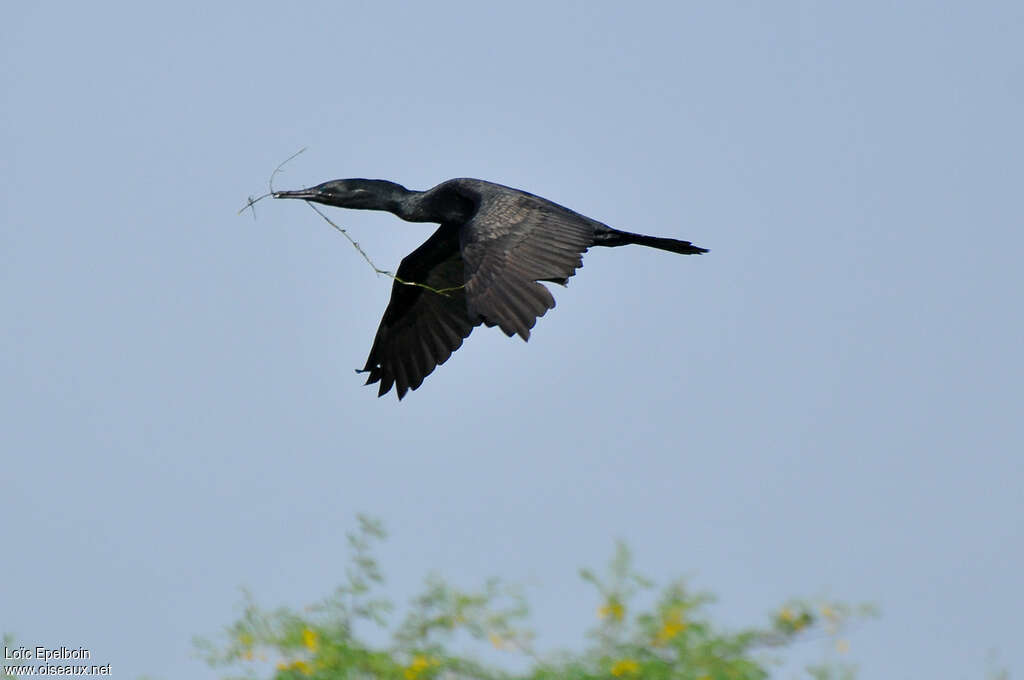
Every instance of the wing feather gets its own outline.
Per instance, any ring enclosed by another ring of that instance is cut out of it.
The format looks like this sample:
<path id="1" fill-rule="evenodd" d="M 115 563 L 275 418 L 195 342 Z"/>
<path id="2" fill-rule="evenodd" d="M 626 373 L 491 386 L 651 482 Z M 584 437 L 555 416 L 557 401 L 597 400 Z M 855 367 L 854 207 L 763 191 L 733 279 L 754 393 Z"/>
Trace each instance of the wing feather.
<path id="1" fill-rule="evenodd" d="M 465 183 L 479 194 L 477 211 L 461 230 L 460 239 L 463 258 L 465 262 L 466 292 L 470 315 L 479 314 L 488 325 L 497 325 L 509 336 L 517 334 L 526 341 L 537 319 L 555 306 L 554 297 L 540 281 L 566 281 L 582 264 L 582 254 L 593 244 L 595 228 L 600 224 L 568 209 L 531 194 L 480 181 L 458 180 Z"/>
<path id="2" fill-rule="evenodd" d="M 427 241 L 404 259 L 395 275 L 404 281 L 421 283 L 435 290 L 453 289 L 442 294 L 420 287 L 394 282 L 390 301 L 382 319 L 364 369 L 369 373 L 366 384 L 380 383 L 378 395 L 382 396 L 394 387 L 400 400 L 410 390 L 416 390 L 435 368 L 447 360 L 480 321 L 469 316 L 464 287 L 464 269 L 458 241 L 458 228 L 443 224 Z"/>

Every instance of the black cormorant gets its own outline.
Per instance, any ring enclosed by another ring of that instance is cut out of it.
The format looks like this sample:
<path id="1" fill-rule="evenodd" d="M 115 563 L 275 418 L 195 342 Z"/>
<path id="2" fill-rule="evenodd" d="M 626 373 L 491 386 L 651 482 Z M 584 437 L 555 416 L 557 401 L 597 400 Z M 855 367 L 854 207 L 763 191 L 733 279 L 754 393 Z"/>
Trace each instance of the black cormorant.
<path id="1" fill-rule="evenodd" d="M 564 284 L 582 264 L 582 254 L 591 246 L 643 245 L 682 254 L 700 254 L 708 251 L 686 241 L 642 235 L 617 230 L 536 195 L 482 180 L 464 178 L 448 180 L 427 191 L 413 191 L 387 180 L 341 179 L 297 191 L 274 191 L 273 197 L 300 199 L 337 207 L 388 211 L 407 221 L 440 223 L 439 227 L 428 240 L 401 261 L 392 291 L 363 372 L 369 373 L 366 385 L 380 382 L 378 397 L 395 387 L 401 400 L 409 389 L 417 389 L 436 366 L 445 362 L 477 325 L 498 326 L 510 337 L 517 334 L 526 341 L 537 319 L 556 305 L 551 293 L 540 281 Z"/>

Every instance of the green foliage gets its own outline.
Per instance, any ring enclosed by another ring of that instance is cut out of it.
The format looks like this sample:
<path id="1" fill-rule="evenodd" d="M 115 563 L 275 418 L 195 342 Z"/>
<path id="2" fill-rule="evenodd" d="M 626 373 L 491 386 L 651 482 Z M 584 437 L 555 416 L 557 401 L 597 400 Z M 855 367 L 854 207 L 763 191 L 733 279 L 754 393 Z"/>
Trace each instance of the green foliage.
<path id="1" fill-rule="evenodd" d="M 735 631 L 722 630 L 711 622 L 706 611 L 712 597 L 689 589 L 681 579 L 656 592 L 653 605 L 643 610 L 636 605 L 637 598 L 655 585 L 635 572 L 629 550 L 620 542 L 604 575 L 585 568 L 579 575 L 597 589 L 600 599 L 596 625 L 587 633 L 591 645 L 581 652 L 542 656 L 534 648 L 534 634 L 524 625 L 528 612 L 522 593 L 493 579 L 474 591 L 462 591 L 436 577 L 428 577 L 423 594 L 413 600 L 403 620 L 393 627 L 388 624 L 394 608 L 390 601 L 379 594 L 384 581 L 371 547 L 386 536 L 379 522 L 360 516 L 358 531 L 348 536 L 352 555 L 345 582 L 325 600 L 300 612 L 287 608 L 265 611 L 246 593 L 241 617 L 227 629 L 222 643 L 199 639 L 196 643 L 209 664 L 234 668 L 234 678 L 287 680 L 379 678 L 401 680 L 463 679 L 470 680 L 578 680 L 632 678 L 695 680 L 761 680 L 767 677 L 779 651 L 801 638 L 817 636 L 841 654 L 846 652 L 842 632 L 851 621 L 873 613 L 868 607 L 852 608 L 840 603 L 788 602 L 771 615 L 765 624 Z M 531 659 L 532 667 L 518 676 L 451 651 L 458 635 Z M 810 678 L 844 680 L 854 676 L 855 667 L 832 660 L 806 669 Z M 364 635 L 368 623 L 391 633 L 391 643 L 374 645 Z"/>

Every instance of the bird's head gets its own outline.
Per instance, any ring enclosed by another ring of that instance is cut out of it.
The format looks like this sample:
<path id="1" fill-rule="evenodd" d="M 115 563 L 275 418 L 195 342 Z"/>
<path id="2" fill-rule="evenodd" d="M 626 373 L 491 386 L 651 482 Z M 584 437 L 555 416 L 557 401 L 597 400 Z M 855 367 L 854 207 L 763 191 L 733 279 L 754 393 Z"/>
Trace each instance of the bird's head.
<path id="1" fill-rule="evenodd" d="M 387 210 L 409 191 L 397 183 L 384 180 L 364 179 L 340 179 L 330 181 L 305 189 L 290 191 L 277 191 L 273 193 L 273 198 L 287 198 L 300 199 L 333 206 L 356 209 Z"/>

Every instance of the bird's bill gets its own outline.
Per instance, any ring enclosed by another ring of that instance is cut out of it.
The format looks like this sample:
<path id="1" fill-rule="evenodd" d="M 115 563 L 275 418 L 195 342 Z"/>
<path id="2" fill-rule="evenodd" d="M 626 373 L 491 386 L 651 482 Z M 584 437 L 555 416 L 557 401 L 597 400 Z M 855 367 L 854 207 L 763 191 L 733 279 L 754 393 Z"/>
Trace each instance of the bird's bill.
<path id="1" fill-rule="evenodd" d="M 287 198 L 309 200 L 316 200 L 321 194 L 315 187 L 313 188 L 289 191 L 276 191 L 271 195 L 275 198 Z"/>

